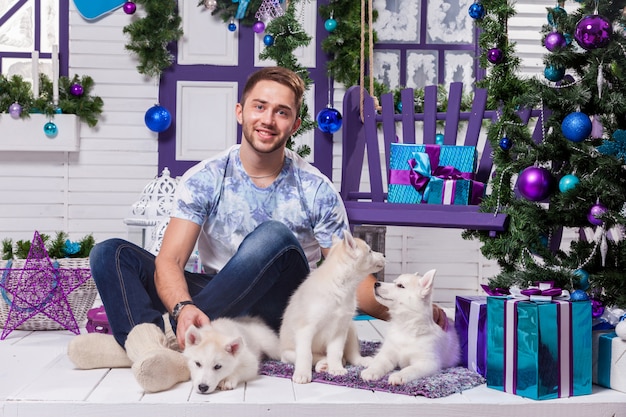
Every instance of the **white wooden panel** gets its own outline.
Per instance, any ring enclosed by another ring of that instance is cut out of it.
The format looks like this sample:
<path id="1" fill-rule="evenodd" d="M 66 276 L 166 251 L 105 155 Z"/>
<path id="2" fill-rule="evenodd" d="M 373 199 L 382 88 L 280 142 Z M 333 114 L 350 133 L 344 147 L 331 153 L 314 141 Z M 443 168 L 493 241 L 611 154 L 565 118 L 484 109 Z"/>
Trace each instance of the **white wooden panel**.
<path id="1" fill-rule="evenodd" d="M 225 25 L 218 16 L 212 16 L 209 10 L 204 7 L 198 7 L 198 1 L 186 1 L 179 3 L 184 35 L 178 42 L 178 64 L 183 65 L 205 64 L 229 66 L 238 65 L 238 53 L 239 45 L 237 33 L 228 31 Z"/>
<path id="2" fill-rule="evenodd" d="M 312 38 L 310 42 L 307 46 L 298 48 L 292 52 L 300 65 L 311 68 L 316 66 L 316 52 L 317 42 L 316 38 L 317 12 L 317 0 L 299 2 L 296 6 L 296 16 L 303 30 Z M 259 60 L 259 55 L 265 48 L 263 40 L 265 33 L 262 33 L 255 36 L 255 66 L 268 66 L 275 65 L 274 60 Z"/>
<path id="3" fill-rule="evenodd" d="M 176 135 L 177 139 L 176 156 L 178 160 L 200 160 L 212 156 L 236 143 L 237 125 L 235 114 L 235 107 L 238 95 L 238 85 L 234 82 L 206 82 L 178 81 L 177 86 L 177 96 Z"/>

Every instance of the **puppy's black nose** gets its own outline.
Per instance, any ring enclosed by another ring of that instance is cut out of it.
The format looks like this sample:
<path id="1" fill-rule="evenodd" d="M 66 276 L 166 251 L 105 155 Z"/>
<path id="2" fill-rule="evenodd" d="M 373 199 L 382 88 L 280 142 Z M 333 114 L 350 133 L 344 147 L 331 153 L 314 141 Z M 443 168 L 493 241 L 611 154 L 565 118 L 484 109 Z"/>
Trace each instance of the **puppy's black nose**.
<path id="1" fill-rule="evenodd" d="M 374 287 L 376 288 L 381 286 L 381 283 L 377 281 L 376 283 L 375 281 Z"/>
<path id="2" fill-rule="evenodd" d="M 198 387 L 198 391 L 201 393 L 206 393 L 208 391 L 209 387 L 208 385 L 204 384 L 199 384 Z"/>

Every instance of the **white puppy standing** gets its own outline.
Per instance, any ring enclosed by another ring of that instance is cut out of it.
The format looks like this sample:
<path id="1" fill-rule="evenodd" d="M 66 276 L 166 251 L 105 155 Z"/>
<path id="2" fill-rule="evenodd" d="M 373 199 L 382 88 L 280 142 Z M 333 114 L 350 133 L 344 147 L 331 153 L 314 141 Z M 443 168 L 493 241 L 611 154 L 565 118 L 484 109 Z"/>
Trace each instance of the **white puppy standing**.
<path id="1" fill-rule="evenodd" d="M 416 379 L 433 375 L 443 369 L 458 365 L 460 356 L 459 340 L 453 324 L 448 320 L 447 330 L 443 330 L 433 319 L 432 296 L 433 282 L 436 271 L 431 269 L 423 276 L 416 274 L 402 274 L 392 283 L 377 282 L 374 289 L 376 300 L 388 308 L 390 316 L 390 325 L 382 346 L 368 367 L 361 372 L 361 376 L 365 381 L 377 380 L 399 367 L 399 371 L 391 373 L 387 381 L 393 385 L 401 385 Z"/>
<path id="2" fill-rule="evenodd" d="M 356 294 L 357 285 L 369 274 L 380 271 L 385 265 L 384 255 L 374 251 L 361 239 L 355 238 L 346 230 L 343 240 L 335 236 L 327 258 L 317 269 L 313 270 L 293 294 L 284 313 L 280 330 L 281 360 L 295 365 L 292 380 L 297 383 L 309 383 L 312 378 L 312 366 L 318 372 L 325 371 L 333 375 L 342 375 L 347 372 L 344 366 L 344 361 L 356 365 L 366 366 L 371 358 L 361 357 L 359 342 L 352 320 L 357 307 Z"/>
<path id="3" fill-rule="evenodd" d="M 193 385 L 198 393 L 205 394 L 212 393 L 215 389 L 228 390 L 233 389 L 241 382 L 248 381 L 258 376 L 260 361 L 263 357 L 278 360 L 280 356 L 279 340 L 277 334 L 259 318 L 243 317 L 234 319 L 226 318 L 219 318 L 211 321 L 209 325 L 199 328 L 192 326 L 186 331 L 186 346 L 183 353 L 187 357 Z"/>

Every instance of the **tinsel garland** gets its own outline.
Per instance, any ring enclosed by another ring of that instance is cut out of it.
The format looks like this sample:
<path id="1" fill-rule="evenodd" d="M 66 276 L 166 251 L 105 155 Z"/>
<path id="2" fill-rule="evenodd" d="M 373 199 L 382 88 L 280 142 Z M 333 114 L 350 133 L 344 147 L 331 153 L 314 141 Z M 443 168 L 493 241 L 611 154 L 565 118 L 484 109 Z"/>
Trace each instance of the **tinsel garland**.
<path id="1" fill-rule="evenodd" d="M 20 118 L 28 118 L 31 113 L 42 113 L 52 117 L 57 113 L 57 107 L 61 110 L 65 114 L 75 114 L 92 128 L 96 125 L 99 117 L 103 110 L 103 101 L 100 97 L 91 95 L 94 83 L 92 77 L 74 75 L 71 79 L 62 75 L 58 81 L 59 96 L 57 106 L 53 103 L 53 83 L 46 74 L 40 73 L 39 80 L 40 92 L 37 98 L 33 97 L 31 83 L 23 80 L 22 76 L 16 75 L 7 78 L 0 73 L 0 109 L 8 109 L 11 104 L 16 103 L 20 104 L 22 108 Z M 83 94 L 78 96 L 71 94 L 71 86 L 79 83 L 83 89 Z"/>
<path id="2" fill-rule="evenodd" d="M 179 15 L 176 0 L 133 0 L 137 4 L 142 5 L 146 12 L 146 16 L 135 20 L 124 28 L 123 32 L 131 37 L 125 48 L 135 53 L 139 60 L 138 72 L 151 77 L 160 77 L 162 71 L 172 65 L 174 58 L 168 49 L 168 43 L 179 40 L 183 33 L 181 26 L 181 19 Z"/>

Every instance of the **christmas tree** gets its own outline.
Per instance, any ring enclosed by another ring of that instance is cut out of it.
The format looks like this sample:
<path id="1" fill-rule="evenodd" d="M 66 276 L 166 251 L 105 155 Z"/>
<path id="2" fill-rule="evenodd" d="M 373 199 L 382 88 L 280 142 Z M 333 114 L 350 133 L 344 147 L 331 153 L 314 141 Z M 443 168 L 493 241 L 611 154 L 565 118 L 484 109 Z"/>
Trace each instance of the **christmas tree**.
<path id="1" fill-rule="evenodd" d="M 572 2 L 572 11 L 566 11 L 563 3 L 546 8 L 547 22 L 542 29 L 542 41 L 546 51 L 544 76 L 525 77 L 518 76 L 519 59 L 506 33 L 507 22 L 516 12 L 506 0 L 483 0 L 470 6 L 469 13 L 483 30 L 479 42 L 482 49 L 481 64 L 488 74 L 480 83 L 489 89 L 490 104 L 500 112 L 499 121 L 490 126 L 488 135 L 496 168 L 492 182 L 492 193 L 481 203 L 484 211 L 508 213 L 510 220 L 508 231 L 495 236 L 479 231 L 465 231 L 463 237 L 480 239 L 484 256 L 498 261 L 500 273 L 489 281 L 490 288 L 528 287 L 540 281 L 554 281 L 555 286 L 569 290 L 575 299 L 592 298 L 596 307 L 609 306 L 626 307 L 626 242 L 623 237 L 626 220 L 626 177 L 624 169 L 626 154 L 626 48 L 624 8 L 626 0 Z M 521 110 L 532 108 L 538 116 L 541 140 L 533 141 L 533 127 L 520 119 Z M 574 240 L 568 248 L 558 248 L 562 229 L 584 231 L 585 238 Z"/>

